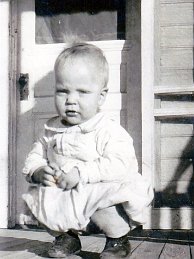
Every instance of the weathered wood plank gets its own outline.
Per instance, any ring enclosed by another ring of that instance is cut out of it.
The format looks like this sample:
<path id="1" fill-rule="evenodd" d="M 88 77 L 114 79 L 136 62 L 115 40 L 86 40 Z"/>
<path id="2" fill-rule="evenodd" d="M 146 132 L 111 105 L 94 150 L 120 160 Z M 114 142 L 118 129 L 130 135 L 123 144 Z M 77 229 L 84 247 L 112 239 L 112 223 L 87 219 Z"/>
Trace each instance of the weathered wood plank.
<path id="1" fill-rule="evenodd" d="M 173 85 L 177 87 L 177 86 L 184 85 L 193 85 L 193 70 L 191 69 L 174 69 L 162 68 L 161 66 L 160 72 L 160 76 L 159 81 L 160 85 L 169 85 L 167 86 Z"/>
<path id="2" fill-rule="evenodd" d="M 190 255 L 190 250 L 189 246 L 188 233 L 186 232 L 182 232 L 174 231 L 170 233 L 167 243 L 166 243 L 164 248 L 160 257 L 160 259 L 175 258 L 187 258 L 187 259 L 191 258 Z"/>
<path id="3" fill-rule="evenodd" d="M 161 27 L 160 30 L 160 46 L 163 47 L 193 47 L 193 26 L 172 26 L 170 27 Z"/>
<path id="4" fill-rule="evenodd" d="M 48 242 L 46 245 L 45 242 L 37 241 L 29 241 L 29 242 L 17 244 L 17 241 L 14 246 L 14 244 L 9 244 L 11 245 L 10 247 L 2 248 L 2 250 L 0 252 L 0 258 L 2 258 L 6 256 L 13 255 L 13 253 L 18 252 L 22 254 L 27 252 L 35 254 L 33 253 L 35 253 L 44 247 L 44 249 L 46 249 L 48 248 Z M 47 245 L 47 248 L 46 247 Z"/>
<path id="5" fill-rule="evenodd" d="M 189 95 L 194 94 L 194 87 L 192 86 L 186 86 L 182 85 L 178 87 L 176 85 L 172 86 L 167 86 L 162 85 L 158 86 L 155 86 L 154 90 L 154 94 L 161 96 L 164 95 L 180 95 L 187 94 Z"/>
<path id="6" fill-rule="evenodd" d="M 11 248 L 9 247 L 13 247 L 23 244 L 21 245 L 26 244 L 32 241 L 32 240 L 21 238 L 12 238 L 11 240 L 7 240 L 6 239 L 5 237 L 5 239 L 6 241 L 5 241 L 1 243 L 0 244 L 0 251 L 2 251 Z"/>
<path id="7" fill-rule="evenodd" d="M 158 118 L 164 119 L 175 118 L 189 118 L 194 116 L 194 108 L 164 108 L 166 109 L 162 108 L 164 109 L 154 109 L 154 116 Z"/>
<path id="8" fill-rule="evenodd" d="M 180 24 L 185 25 L 193 25 L 193 3 L 173 3 L 171 4 L 161 4 L 160 21 L 162 25 L 176 25 Z"/>
<path id="9" fill-rule="evenodd" d="M 13 241 L 13 237 L 0 237 L 0 248 L 3 243 L 7 243 Z"/>
<path id="10" fill-rule="evenodd" d="M 52 242 L 52 241 L 54 238 L 45 231 L 35 230 L 26 230 L 4 229 L 0 229 L 0 237 L 5 238 L 3 237 L 18 238 L 25 238 L 31 240 L 48 241 Z"/>
<path id="11" fill-rule="evenodd" d="M 189 243 L 191 255 L 191 258 L 194 258 L 194 234 L 193 230 L 188 232 L 189 238 Z M 193 227 L 194 229 L 194 226 Z"/>
<path id="12" fill-rule="evenodd" d="M 161 135 L 162 137 L 167 136 L 192 136 L 193 134 L 193 126 L 192 122 L 190 123 L 183 119 L 179 121 L 175 121 L 161 122 Z"/>
<path id="13" fill-rule="evenodd" d="M 185 207 L 178 209 L 172 209 L 167 207 L 163 207 L 165 208 L 154 209 L 152 216 L 152 223 L 151 227 L 154 229 L 181 229 L 183 230 L 188 229 L 192 229 L 194 225 L 194 220 L 192 216 L 193 210 L 190 208 L 185 208 Z"/>
<path id="14" fill-rule="evenodd" d="M 181 180 L 181 181 L 189 183 L 191 179 L 193 174 L 193 170 L 192 163 L 189 159 L 169 159 L 165 160 L 162 160 L 161 163 L 160 182 L 165 182 L 176 181 Z"/>
<path id="15" fill-rule="evenodd" d="M 99 253 L 103 250 L 105 244 L 105 240 L 106 241 L 104 236 L 102 235 L 98 235 L 96 236 L 81 236 L 80 238 L 82 246 L 82 250 L 85 251 L 90 251 L 94 252 Z"/>
<path id="16" fill-rule="evenodd" d="M 132 254 L 130 258 L 135 259 L 153 258 L 158 258 L 164 246 L 166 239 L 166 233 L 161 231 L 143 231 L 143 233 L 145 233 L 141 243 L 135 248 L 137 249 L 132 250 Z"/>
<path id="17" fill-rule="evenodd" d="M 187 48 L 189 49 L 183 48 L 177 48 L 179 49 L 173 48 L 162 48 L 161 51 L 161 59 L 160 63 L 161 67 L 171 68 L 188 69 L 192 69 L 193 67 L 193 48 Z"/>
<path id="18" fill-rule="evenodd" d="M 164 108 L 177 109 L 181 109 L 181 108 L 185 109 L 189 108 L 187 109 L 192 109 L 194 107 L 193 103 L 194 99 L 191 97 L 186 99 L 185 96 L 182 96 L 182 98 L 178 97 L 180 98 L 163 98 L 163 100 L 161 102 L 161 108 L 162 108 L 166 109 Z"/>
<path id="19" fill-rule="evenodd" d="M 160 0 L 160 3 L 163 3 L 166 4 L 164 3 L 169 4 L 184 3 L 193 3 L 194 1 L 194 0 Z"/>
<path id="20" fill-rule="evenodd" d="M 186 136 L 182 137 L 166 137 L 161 139 L 161 158 L 182 158 L 186 158 L 190 159 L 193 157 L 191 157 L 193 149 L 194 137 L 189 137 Z"/>
<path id="21" fill-rule="evenodd" d="M 153 237 L 151 233 L 150 236 L 145 239 L 137 248 L 138 249 L 133 250 L 130 259 L 145 258 L 152 258 L 154 259 L 159 257 L 159 255 L 160 255 L 165 243 L 165 240 L 159 241 Z"/>
<path id="22" fill-rule="evenodd" d="M 137 231 L 134 235 L 132 232 L 129 238 L 132 246 L 132 255 L 130 258 L 134 259 L 147 258 L 160 258 L 171 258 L 175 255 L 178 256 L 173 258 L 189 258 L 189 245 L 187 233 L 183 232 L 179 232 L 171 233 L 170 237 L 168 240 L 168 244 L 166 244 L 163 253 L 162 250 L 163 248 L 168 236 L 168 231 Z M 21 244 L 10 247 L 5 251 L 0 251 L 0 258 L 8 259 L 17 258 L 28 259 L 32 259 L 49 258 L 46 256 L 46 252 L 51 243 L 44 242 L 44 237 L 46 241 L 49 236 L 45 233 L 33 231 L 4 231 L 5 236 L 11 236 L 16 239 L 20 237 L 29 240 L 31 239 L 31 234 L 33 239 L 39 239 L 40 236 L 41 241 L 33 241 L 23 244 Z M 98 254 L 104 246 L 105 240 L 103 234 L 98 236 L 80 236 L 84 251 L 77 255 L 73 255 L 68 258 L 73 259 L 84 258 L 92 259 L 97 258 Z M 0 235 L 2 235 L 1 229 L 0 231 Z M 190 239 L 194 238 L 190 235 Z"/>
<path id="23" fill-rule="evenodd" d="M 29 247 L 26 249 L 20 251 L 14 250 L 16 251 L 9 251 L 6 255 L 4 251 L 4 254 L 1 254 L 0 252 L 0 258 L 10 259 L 17 258 L 25 259 L 38 258 L 48 258 L 46 252 L 48 249 L 48 245 L 37 245 L 35 247 L 33 243 L 31 243 Z M 14 248 L 17 249 L 17 246 Z"/>

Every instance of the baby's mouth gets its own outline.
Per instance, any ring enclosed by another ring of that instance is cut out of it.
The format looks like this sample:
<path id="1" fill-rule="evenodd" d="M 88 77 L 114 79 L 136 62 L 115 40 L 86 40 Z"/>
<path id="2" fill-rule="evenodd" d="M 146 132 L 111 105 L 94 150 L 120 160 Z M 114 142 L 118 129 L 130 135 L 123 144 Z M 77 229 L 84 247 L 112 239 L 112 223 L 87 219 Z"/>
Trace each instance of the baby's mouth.
<path id="1" fill-rule="evenodd" d="M 72 117 L 76 116 L 78 113 L 77 111 L 71 110 L 67 110 L 66 113 L 67 116 Z"/>

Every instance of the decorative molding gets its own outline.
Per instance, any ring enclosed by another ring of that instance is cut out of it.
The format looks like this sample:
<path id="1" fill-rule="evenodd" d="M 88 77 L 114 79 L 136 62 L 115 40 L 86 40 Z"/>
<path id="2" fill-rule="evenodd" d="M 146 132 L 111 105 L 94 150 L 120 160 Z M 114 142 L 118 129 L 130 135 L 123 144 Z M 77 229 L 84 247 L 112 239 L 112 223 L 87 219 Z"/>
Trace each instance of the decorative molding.
<path id="1" fill-rule="evenodd" d="M 154 112 L 154 117 L 162 119 L 171 118 L 182 118 L 193 117 L 194 115 L 194 108 L 173 108 L 175 109 L 170 108 L 164 109 L 166 108 L 162 108 L 160 109 L 155 109 Z"/>
<path id="2" fill-rule="evenodd" d="M 184 86 L 178 87 L 168 86 L 164 85 L 166 86 L 155 86 L 154 89 L 154 94 L 157 95 L 193 95 L 194 93 L 194 86 Z"/>

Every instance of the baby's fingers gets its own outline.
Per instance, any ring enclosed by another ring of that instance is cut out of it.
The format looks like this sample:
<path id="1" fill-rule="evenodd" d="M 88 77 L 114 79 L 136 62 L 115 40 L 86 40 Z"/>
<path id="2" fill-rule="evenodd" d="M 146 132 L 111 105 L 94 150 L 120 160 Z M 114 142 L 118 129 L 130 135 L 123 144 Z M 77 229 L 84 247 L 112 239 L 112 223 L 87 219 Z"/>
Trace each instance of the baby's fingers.
<path id="1" fill-rule="evenodd" d="M 43 183 L 44 186 L 53 187 L 57 186 L 56 185 L 56 184 L 47 180 L 44 180 Z"/>
<path id="2" fill-rule="evenodd" d="M 44 176 L 44 180 L 47 181 L 55 183 L 56 182 L 53 176 L 49 174 L 45 174 Z"/>
<path id="3" fill-rule="evenodd" d="M 53 176 L 55 173 L 55 172 L 51 167 L 47 166 L 45 168 L 44 166 L 44 171 L 45 173 Z"/>

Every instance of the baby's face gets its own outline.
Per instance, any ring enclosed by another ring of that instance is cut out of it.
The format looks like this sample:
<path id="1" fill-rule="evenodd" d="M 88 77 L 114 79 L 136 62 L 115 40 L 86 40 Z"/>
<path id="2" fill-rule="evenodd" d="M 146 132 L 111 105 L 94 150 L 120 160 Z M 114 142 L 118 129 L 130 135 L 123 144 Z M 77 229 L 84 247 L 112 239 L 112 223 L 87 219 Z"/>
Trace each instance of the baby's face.
<path id="1" fill-rule="evenodd" d="M 101 80 L 98 80 L 96 73 L 99 71 L 96 71 L 91 67 L 89 63 L 80 59 L 74 60 L 68 60 L 63 64 L 59 64 L 55 72 L 56 82 L 56 87 L 55 102 L 57 110 L 62 119 L 66 124 L 70 126 L 80 124 L 88 120 L 94 116 L 98 112 L 98 108 L 102 105 L 105 99 L 106 94 L 106 90 L 102 86 Z"/>

